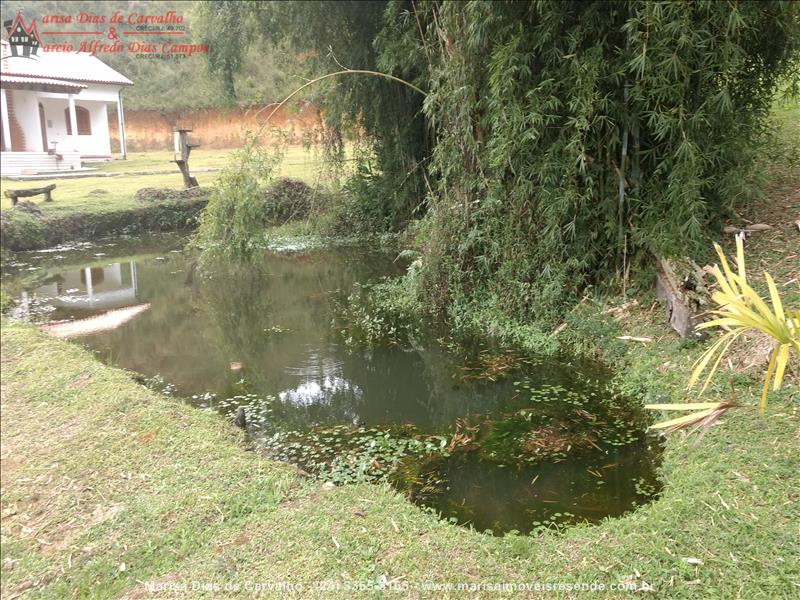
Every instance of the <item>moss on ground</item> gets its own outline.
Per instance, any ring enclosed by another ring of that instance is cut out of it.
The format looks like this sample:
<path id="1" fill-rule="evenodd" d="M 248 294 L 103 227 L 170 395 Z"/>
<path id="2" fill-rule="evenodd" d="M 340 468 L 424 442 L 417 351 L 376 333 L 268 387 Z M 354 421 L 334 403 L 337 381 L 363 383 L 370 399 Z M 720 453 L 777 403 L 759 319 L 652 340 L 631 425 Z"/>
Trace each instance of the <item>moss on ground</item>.
<path id="1" fill-rule="evenodd" d="M 317 581 L 379 582 L 381 578 L 412 585 L 411 597 L 460 597 L 465 592 L 413 589 L 416 583 L 494 582 L 593 583 L 648 582 L 658 597 L 757 598 L 796 597 L 800 582 L 798 521 L 800 478 L 796 455 L 800 433 L 797 389 L 791 387 L 772 399 L 766 420 L 759 418 L 748 393 L 748 408 L 732 412 L 696 446 L 678 434 L 668 442 L 663 469 L 666 486 L 663 497 L 627 516 L 557 534 L 496 538 L 451 526 L 412 505 L 388 487 L 360 485 L 325 491 L 293 470 L 247 451 L 237 430 L 217 416 L 156 395 L 135 383 L 128 373 L 101 364 L 80 347 L 48 338 L 25 325 L 4 325 L 2 335 L 2 594 L 11 598 L 22 592 L 37 598 L 141 598 L 150 596 L 145 583 L 179 591 L 185 583 L 188 593 L 161 593 L 161 597 L 197 597 L 254 596 L 246 582 L 288 582 L 307 586 L 288 595 L 309 598 Z M 575 597 L 578 593 L 563 591 L 525 595 Z M 205 591 L 196 588 L 200 581 L 221 586 Z M 238 583 L 243 586 L 239 592 L 223 588 Z M 339 596 L 367 595 L 340 590 Z"/>
<path id="2" fill-rule="evenodd" d="M 39 215 L 13 210 L 3 212 L 0 223 L 2 234 L 2 246 L 10 250 L 32 250 L 78 240 L 89 240 L 112 234 L 131 234 L 149 232 L 191 230 L 195 227 L 200 214 L 208 200 L 207 196 L 188 199 L 169 199 L 153 202 L 139 202 L 129 207 L 105 207 L 101 210 L 58 214 L 46 213 Z"/>

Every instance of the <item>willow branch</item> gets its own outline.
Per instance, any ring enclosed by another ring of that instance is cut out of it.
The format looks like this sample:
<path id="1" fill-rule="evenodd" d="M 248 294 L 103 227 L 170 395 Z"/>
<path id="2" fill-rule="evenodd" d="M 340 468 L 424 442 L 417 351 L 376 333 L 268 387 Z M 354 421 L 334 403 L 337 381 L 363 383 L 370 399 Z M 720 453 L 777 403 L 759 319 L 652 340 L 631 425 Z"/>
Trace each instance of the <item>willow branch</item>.
<path id="1" fill-rule="evenodd" d="M 358 74 L 376 76 L 400 83 L 412 89 L 423 96 L 428 96 L 423 90 L 407 81 L 389 74 L 369 70 L 347 69 L 345 70 L 327 74 L 316 78 L 306 83 L 292 92 L 277 105 L 268 116 L 260 128 L 262 128 L 267 125 L 276 112 L 297 94 L 309 86 L 325 79 L 341 75 L 350 74 Z M 254 118 L 257 118 L 269 106 L 265 106 L 255 113 Z"/>

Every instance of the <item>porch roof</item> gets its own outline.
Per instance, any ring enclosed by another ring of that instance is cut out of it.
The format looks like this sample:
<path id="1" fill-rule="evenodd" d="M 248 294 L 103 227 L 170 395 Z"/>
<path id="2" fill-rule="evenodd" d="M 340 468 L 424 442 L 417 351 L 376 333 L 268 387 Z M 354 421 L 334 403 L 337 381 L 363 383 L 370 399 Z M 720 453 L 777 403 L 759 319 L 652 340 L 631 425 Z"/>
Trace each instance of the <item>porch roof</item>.
<path id="1" fill-rule="evenodd" d="M 6 40 L 2 40 L 0 71 L 3 81 L 9 76 L 20 76 L 74 82 L 85 82 L 127 86 L 134 85 L 132 81 L 101 61 L 96 57 L 86 52 L 71 52 L 49 51 L 43 47 L 39 49 L 38 55 L 36 59 L 10 56 L 9 44 Z"/>
<path id="2" fill-rule="evenodd" d="M 76 93 L 88 86 L 82 83 L 46 78 L 6 75 L 4 72 L 0 78 L 0 87 L 10 89 L 15 89 L 63 93 Z"/>

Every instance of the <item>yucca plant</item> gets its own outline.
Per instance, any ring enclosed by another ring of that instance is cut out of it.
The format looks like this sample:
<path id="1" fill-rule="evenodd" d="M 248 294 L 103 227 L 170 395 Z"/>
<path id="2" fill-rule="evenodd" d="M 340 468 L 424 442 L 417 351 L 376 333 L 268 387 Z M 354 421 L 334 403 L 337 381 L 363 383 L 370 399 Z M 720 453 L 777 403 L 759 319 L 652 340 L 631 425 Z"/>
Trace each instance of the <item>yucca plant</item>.
<path id="1" fill-rule="evenodd" d="M 712 425 L 729 409 L 740 405 L 732 402 L 710 402 L 708 403 L 657 404 L 646 405 L 646 409 L 670 411 L 668 410 L 695 411 L 688 415 L 660 422 L 653 425 L 649 429 L 660 430 L 665 434 L 695 425 L 706 430 Z"/>
<path id="2" fill-rule="evenodd" d="M 721 328 L 726 332 L 708 348 L 694 364 L 689 383 L 689 389 L 695 386 L 703 372 L 711 365 L 699 394 L 704 393 L 726 352 L 737 338 L 748 330 L 756 330 L 770 337 L 774 342 L 763 384 L 760 405 L 762 416 L 765 411 L 770 382 L 774 391 L 780 389 L 792 349 L 800 356 L 800 310 L 795 310 L 793 315 L 787 316 L 773 278 L 765 271 L 765 277 L 770 294 L 771 306 L 749 285 L 746 275 L 742 234 L 736 237 L 738 274 L 732 271 L 720 246 L 714 245 L 722 266 L 715 265 L 712 271 L 720 288 L 711 295 L 718 309 L 711 311 L 716 318 L 698 325 L 698 329 Z M 652 428 L 663 429 L 667 432 L 696 424 L 703 424 L 707 427 L 729 408 L 736 405 L 731 402 L 647 405 L 648 410 L 691 410 L 699 412 L 655 424 Z"/>

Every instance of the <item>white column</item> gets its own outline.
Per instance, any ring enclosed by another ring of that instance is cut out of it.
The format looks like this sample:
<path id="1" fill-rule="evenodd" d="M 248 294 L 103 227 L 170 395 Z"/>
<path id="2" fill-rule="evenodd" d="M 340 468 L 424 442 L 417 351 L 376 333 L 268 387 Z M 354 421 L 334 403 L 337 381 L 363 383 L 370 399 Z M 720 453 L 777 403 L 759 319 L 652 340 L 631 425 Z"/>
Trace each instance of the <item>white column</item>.
<path id="1" fill-rule="evenodd" d="M 69 116 L 72 136 L 74 136 L 77 138 L 78 133 L 77 126 L 77 121 L 75 104 L 74 95 L 70 93 L 68 97 L 69 107 Z"/>
<path id="2" fill-rule="evenodd" d="M 119 133 L 120 151 L 125 160 L 127 156 L 126 149 L 124 111 L 122 102 L 121 89 L 118 94 L 117 109 Z"/>
<path id="3" fill-rule="evenodd" d="M 0 89 L 0 111 L 2 118 L 2 123 L 3 149 L 6 151 L 11 151 L 11 135 L 6 94 L 7 93 L 5 89 Z"/>
<path id="4" fill-rule="evenodd" d="M 137 269 L 135 261 L 131 261 L 130 264 L 131 281 L 133 290 L 134 290 L 135 295 L 138 291 L 138 284 Z"/>
<path id="5" fill-rule="evenodd" d="M 84 268 L 85 282 L 87 293 L 91 306 L 94 306 L 93 286 L 91 268 Z"/>

